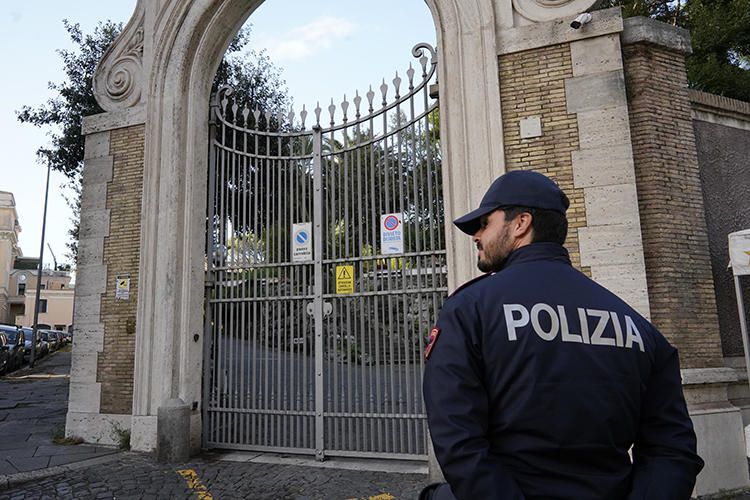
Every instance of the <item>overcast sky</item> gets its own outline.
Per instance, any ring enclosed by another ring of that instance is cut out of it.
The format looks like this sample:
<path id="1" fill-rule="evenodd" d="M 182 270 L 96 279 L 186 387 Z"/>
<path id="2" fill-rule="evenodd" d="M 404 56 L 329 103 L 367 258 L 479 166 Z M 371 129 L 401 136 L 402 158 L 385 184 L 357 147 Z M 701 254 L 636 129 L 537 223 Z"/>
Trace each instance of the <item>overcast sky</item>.
<path id="1" fill-rule="evenodd" d="M 332 98 L 339 104 L 345 93 L 350 100 L 356 89 L 362 95 L 368 88 L 392 79 L 397 70 L 402 77 L 412 59 L 411 49 L 416 43 L 424 41 L 435 44 L 434 26 L 428 8 L 422 0 L 381 0 L 377 3 L 339 0 L 267 0 L 247 20 L 253 27 L 251 45 L 254 50 L 266 49 L 273 62 L 281 68 L 297 111 L 304 103 L 310 112 L 318 100 L 324 108 Z M 35 151 L 48 143 L 47 132 L 17 121 L 15 112 L 25 104 L 36 106 L 53 96 L 47 87 L 47 82 L 62 82 L 64 78 L 62 63 L 56 49 L 73 47 L 62 23 L 63 19 L 80 23 L 84 33 L 90 33 L 99 21 L 108 20 L 127 22 L 136 4 L 136 0 L 76 0 L 69 2 L 54 0 L 33 0 L 25 2 L 5 2 L 0 12 L 0 45 L 3 49 L 5 74 L 0 81 L 0 144 L 4 153 L 0 167 L 0 190 L 14 193 L 21 229 L 20 246 L 25 256 L 39 256 L 46 169 L 36 161 Z M 72 215 L 63 197 L 64 176 L 53 173 L 51 181 L 46 236 L 60 264 L 68 261 L 66 245 Z M 45 245 L 45 262 L 52 262 Z"/>

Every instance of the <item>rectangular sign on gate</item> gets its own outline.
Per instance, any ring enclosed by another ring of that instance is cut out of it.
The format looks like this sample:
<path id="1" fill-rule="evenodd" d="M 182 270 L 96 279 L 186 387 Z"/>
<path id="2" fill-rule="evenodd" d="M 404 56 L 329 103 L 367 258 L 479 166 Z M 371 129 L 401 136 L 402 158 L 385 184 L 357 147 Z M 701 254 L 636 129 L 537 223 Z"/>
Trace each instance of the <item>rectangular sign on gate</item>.
<path id="1" fill-rule="evenodd" d="M 336 266 L 336 294 L 349 294 L 354 292 L 353 265 L 344 265 L 342 266 Z"/>
<path id="2" fill-rule="evenodd" d="M 401 213 L 393 213 L 381 215 L 380 227 L 381 233 L 381 254 L 399 254 L 404 252 L 403 237 L 403 222 Z"/>
<path id="3" fill-rule="evenodd" d="M 292 262 L 301 262 L 313 260 L 312 233 L 312 225 L 309 221 L 304 223 L 293 223 L 292 232 Z"/>

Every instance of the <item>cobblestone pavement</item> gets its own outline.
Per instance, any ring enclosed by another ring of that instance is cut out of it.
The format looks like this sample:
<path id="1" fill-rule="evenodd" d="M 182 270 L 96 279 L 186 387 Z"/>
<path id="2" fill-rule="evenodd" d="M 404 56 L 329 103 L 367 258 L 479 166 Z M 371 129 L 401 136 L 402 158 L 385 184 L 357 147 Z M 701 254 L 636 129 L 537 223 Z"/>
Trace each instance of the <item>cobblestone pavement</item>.
<path id="1" fill-rule="evenodd" d="M 387 500 L 415 499 L 426 483 L 426 475 L 347 470 L 262 463 L 233 463 L 219 460 L 219 456 L 207 455 L 184 464 L 174 465 L 155 464 L 149 455 L 129 452 L 118 455 L 118 459 L 108 463 L 68 472 L 6 490 L 0 490 L 0 500 L 33 499 L 161 499 L 165 498 L 232 499 L 278 499 Z"/>

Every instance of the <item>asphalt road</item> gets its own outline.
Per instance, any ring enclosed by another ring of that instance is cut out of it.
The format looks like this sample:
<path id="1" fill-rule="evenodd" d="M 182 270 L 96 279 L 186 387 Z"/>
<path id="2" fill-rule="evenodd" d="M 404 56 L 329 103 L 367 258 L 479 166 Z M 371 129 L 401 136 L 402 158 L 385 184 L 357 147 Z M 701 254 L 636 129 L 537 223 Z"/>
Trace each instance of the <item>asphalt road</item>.
<path id="1" fill-rule="evenodd" d="M 427 481 L 425 464 L 418 462 L 400 462 L 333 460 L 319 463 L 308 457 L 252 453 L 208 452 L 179 464 L 158 464 L 150 454 L 120 451 L 113 448 L 81 444 L 66 446 L 52 444 L 52 434 L 65 420 L 69 382 L 70 352 L 59 352 L 41 360 L 33 369 L 27 368 L 0 379 L 0 500 L 41 499 L 115 499 L 210 498 L 371 500 L 416 499 Z"/>

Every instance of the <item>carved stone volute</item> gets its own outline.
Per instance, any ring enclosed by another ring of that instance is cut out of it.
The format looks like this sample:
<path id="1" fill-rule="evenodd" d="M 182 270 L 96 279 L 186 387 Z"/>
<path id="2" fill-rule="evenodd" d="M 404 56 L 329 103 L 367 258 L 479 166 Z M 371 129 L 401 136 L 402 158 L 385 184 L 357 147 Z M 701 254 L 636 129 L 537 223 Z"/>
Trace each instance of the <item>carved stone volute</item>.
<path id="1" fill-rule="evenodd" d="M 144 28 L 145 10 L 143 6 L 143 0 L 138 0 L 134 14 L 120 35 L 105 53 L 96 70 L 93 80 L 93 88 L 96 100 L 105 111 L 114 111 L 136 106 L 141 103 L 145 77 L 143 69 L 144 37 Z"/>
<path id="2" fill-rule="evenodd" d="M 513 6 L 515 13 L 530 22 L 543 22 L 564 17 L 573 16 L 589 10 L 597 4 L 600 0 L 512 0 Z"/>

